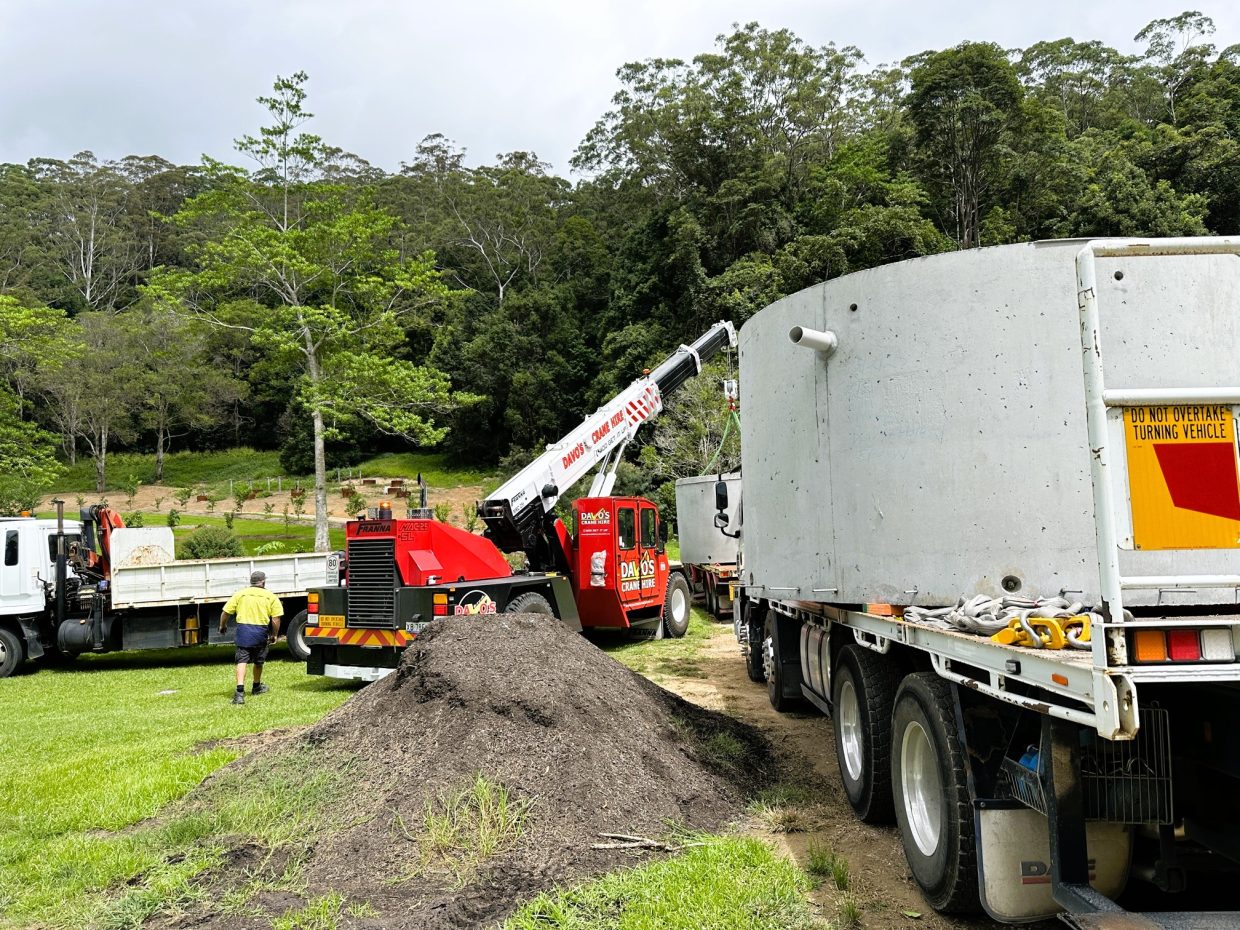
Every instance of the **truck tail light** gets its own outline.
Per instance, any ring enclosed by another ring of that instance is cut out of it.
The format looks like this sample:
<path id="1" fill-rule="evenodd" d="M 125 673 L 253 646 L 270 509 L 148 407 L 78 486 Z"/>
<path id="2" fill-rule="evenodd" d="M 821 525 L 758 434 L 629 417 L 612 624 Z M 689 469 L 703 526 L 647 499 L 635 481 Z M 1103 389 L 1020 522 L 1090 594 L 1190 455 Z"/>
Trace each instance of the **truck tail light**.
<path id="1" fill-rule="evenodd" d="M 1136 664 L 1151 664 L 1173 662 L 1235 662 L 1237 652 L 1232 630 L 1224 627 L 1203 629 L 1136 630 L 1131 641 Z"/>
<path id="2" fill-rule="evenodd" d="M 307 613 L 313 615 L 319 612 L 319 593 L 309 593 L 307 596 Z"/>
<path id="3" fill-rule="evenodd" d="M 1175 630 L 1167 632 L 1168 658 L 1172 661 L 1196 661 L 1201 658 L 1200 635 L 1197 630 Z"/>
<path id="4" fill-rule="evenodd" d="M 1163 662 L 1167 660 L 1167 648 L 1165 632 L 1157 630 L 1138 630 L 1134 635 L 1135 655 L 1137 663 Z"/>
<path id="5" fill-rule="evenodd" d="M 432 614 L 435 616 L 444 616 L 448 615 L 448 598 L 447 594 L 433 594 L 433 605 Z"/>

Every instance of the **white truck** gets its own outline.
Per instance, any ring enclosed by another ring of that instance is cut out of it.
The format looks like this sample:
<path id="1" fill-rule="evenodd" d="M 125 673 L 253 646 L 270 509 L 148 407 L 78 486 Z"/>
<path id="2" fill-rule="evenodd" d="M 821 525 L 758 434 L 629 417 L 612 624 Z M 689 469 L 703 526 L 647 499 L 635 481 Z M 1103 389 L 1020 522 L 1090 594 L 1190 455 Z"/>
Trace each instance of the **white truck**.
<path id="1" fill-rule="evenodd" d="M 733 621 L 739 553 L 739 533 L 727 527 L 739 525 L 740 473 L 720 474 L 716 476 L 700 476 L 677 479 L 675 487 L 680 562 L 696 596 L 700 596 L 705 610 L 713 619 Z M 720 482 L 735 490 L 730 502 L 721 512 L 725 519 L 716 527 L 715 486 Z"/>
<path id="2" fill-rule="evenodd" d="M 334 554 L 317 553 L 174 561 L 173 532 L 167 528 L 126 528 L 112 511 L 96 506 L 83 509 L 79 523 L 66 524 L 62 514 L 58 519 L 0 518 L 0 678 L 10 676 L 25 659 L 69 657 L 85 652 L 162 648 L 231 642 L 235 631 L 218 634 L 219 608 L 237 590 L 247 585 L 252 571 L 261 570 L 267 575 L 267 587 L 285 602 L 285 632 L 294 655 L 303 661 L 308 653 L 300 633 L 304 629 L 307 590 L 339 578 L 339 558 Z"/>
<path id="3" fill-rule="evenodd" d="M 910 871 L 930 905 L 944 912 L 985 911 L 1000 922 L 1027 922 L 1055 915 L 1078 928 L 1240 927 L 1240 913 L 1200 912 L 1203 907 L 1236 906 L 1240 856 L 1240 436 L 1240 238 L 1032 243 L 933 256 L 848 275 L 787 297 L 758 313 L 740 331 L 743 515 L 737 632 L 752 680 L 765 681 L 776 710 L 807 702 L 833 717 L 840 777 L 853 810 L 864 822 L 896 822 Z M 734 506 L 736 489 L 720 483 L 718 507 Z M 1140 901 L 1138 915 L 1115 901 Z"/>

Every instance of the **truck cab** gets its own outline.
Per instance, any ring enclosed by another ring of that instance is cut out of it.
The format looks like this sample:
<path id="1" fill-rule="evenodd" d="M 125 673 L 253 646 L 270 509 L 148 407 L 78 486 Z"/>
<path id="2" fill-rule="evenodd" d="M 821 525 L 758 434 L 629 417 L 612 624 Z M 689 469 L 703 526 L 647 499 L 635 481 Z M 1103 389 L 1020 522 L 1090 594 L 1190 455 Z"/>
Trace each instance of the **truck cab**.
<path id="1" fill-rule="evenodd" d="M 584 627 L 617 628 L 652 626 L 665 616 L 665 605 L 671 614 L 673 635 L 682 635 L 681 620 L 687 625 L 689 605 L 682 576 L 674 574 L 665 551 L 666 537 L 656 504 L 641 497 L 605 497 L 578 498 L 573 507 L 573 530 L 568 549 L 570 571 Z"/>

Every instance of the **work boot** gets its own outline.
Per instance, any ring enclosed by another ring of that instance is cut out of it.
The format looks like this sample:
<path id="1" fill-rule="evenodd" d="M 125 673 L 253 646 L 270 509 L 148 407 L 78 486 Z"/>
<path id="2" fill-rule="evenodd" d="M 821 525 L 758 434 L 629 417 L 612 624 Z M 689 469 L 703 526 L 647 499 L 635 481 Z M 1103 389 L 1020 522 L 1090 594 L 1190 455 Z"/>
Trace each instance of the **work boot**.
<path id="1" fill-rule="evenodd" d="M 257 683 L 252 686 L 252 695 L 258 695 L 265 694 L 270 690 L 268 685 L 264 683 Z"/>
<path id="2" fill-rule="evenodd" d="M 231 703 L 234 705 L 243 705 L 245 702 L 244 692 L 240 691 L 236 691 L 233 695 Z"/>

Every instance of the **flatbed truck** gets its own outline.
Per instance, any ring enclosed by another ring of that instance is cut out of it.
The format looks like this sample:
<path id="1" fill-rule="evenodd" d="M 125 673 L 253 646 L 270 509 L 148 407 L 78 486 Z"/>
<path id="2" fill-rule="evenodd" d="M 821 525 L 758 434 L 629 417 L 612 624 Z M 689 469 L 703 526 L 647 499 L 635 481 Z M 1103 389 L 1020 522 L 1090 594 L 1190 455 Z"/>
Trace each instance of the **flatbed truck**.
<path id="1" fill-rule="evenodd" d="M 1018 923 L 1056 916 L 1080 930 L 1236 927 L 1240 912 L 1203 911 L 1201 901 L 1232 903 L 1240 866 L 1240 466 L 1236 415 L 1240 408 L 1240 238 L 1032 242 L 917 259 L 838 278 L 781 300 L 755 315 L 740 331 L 743 505 L 736 632 L 751 679 L 765 683 L 776 710 L 809 705 L 831 716 L 841 781 L 853 810 L 863 822 L 896 823 L 911 874 L 931 907 Z M 1153 905 L 1136 914 L 1116 902 L 1137 884 L 1156 891 Z M 736 488 L 718 484 L 719 510 L 735 505 Z"/>
<path id="2" fill-rule="evenodd" d="M 25 660 L 63 659 L 90 652 L 197 646 L 233 642 L 234 628 L 221 635 L 217 626 L 220 610 L 232 593 L 248 585 L 251 572 L 259 569 L 267 575 L 267 587 L 282 599 L 286 611 L 281 633 L 288 633 L 291 652 L 305 659 L 301 633 L 308 591 L 338 577 L 338 554 L 313 553 L 176 561 L 171 528 L 126 528 L 117 514 L 100 505 L 83 508 L 78 521 L 29 517 L 0 518 L 0 678 L 11 676 Z"/>

